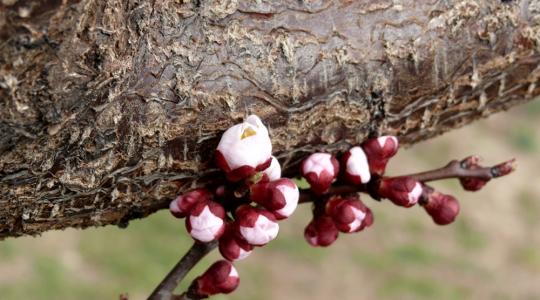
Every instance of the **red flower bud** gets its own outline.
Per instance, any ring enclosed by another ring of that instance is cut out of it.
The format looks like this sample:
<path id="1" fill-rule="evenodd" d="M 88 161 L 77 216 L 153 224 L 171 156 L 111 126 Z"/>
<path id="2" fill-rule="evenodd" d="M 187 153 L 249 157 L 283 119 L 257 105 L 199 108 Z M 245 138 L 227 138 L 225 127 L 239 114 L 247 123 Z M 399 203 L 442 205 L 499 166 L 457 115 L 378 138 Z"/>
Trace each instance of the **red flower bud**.
<path id="1" fill-rule="evenodd" d="M 487 183 L 490 179 L 485 180 L 477 178 L 471 177 L 463 177 L 459 178 L 460 183 L 464 190 L 471 191 L 477 191 L 483 188 Z M 479 167 L 471 167 L 471 169 L 475 169 Z"/>
<path id="2" fill-rule="evenodd" d="M 202 188 L 198 188 L 189 191 L 173 200 L 169 206 L 171 214 L 178 218 L 182 218 L 187 216 L 190 212 L 193 207 L 199 202 L 212 200 L 213 196 L 212 196 L 211 192 L 206 189 Z"/>
<path id="3" fill-rule="evenodd" d="M 305 228 L 304 236 L 306 240 L 311 246 L 318 247 L 325 247 L 330 245 L 337 239 L 339 232 L 331 218 L 327 216 L 315 217 Z"/>
<path id="4" fill-rule="evenodd" d="M 236 210 L 235 214 L 237 226 L 237 235 L 253 246 L 262 246 L 276 238 L 279 231 L 279 226 L 274 215 L 265 209 L 257 208 L 247 205 L 242 205 Z"/>
<path id="5" fill-rule="evenodd" d="M 482 179 L 471 177 L 462 177 L 458 179 L 464 190 L 471 191 L 477 191 L 481 189 L 490 179 Z M 481 157 L 474 155 L 466 158 L 462 160 L 461 164 L 464 168 L 472 170 L 480 168 L 479 163 Z"/>
<path id="6" fill-rule="evenodd" d="M 196 294 L 200 296 L 205 297 L 221 293 L 226 294 L 230 293 L 238 287 L 239 283 L 239 277 L 238 273 L 234 267 L 229 261 L 221 260 L 216 262 L 206 271 L 194 281 Z"/>
<path id="7" fill-rule="evenodd" d="M 231 127 L 224 132 L 215 153 L 216 165 L 226 173 L 227 179 L 234 182 L 239 181 L 253 175 L 258 171 L 262 171 L 269 167 L 272 161 L 271 157 L 272 147 L 267 128 L 256 115 L 251 115 L 246 118 L 244 122 Z"/>
<path id="8" fill-rule="evenodd" d="M 432 218 L 435 223 L 439 225 L 446 225 L 452 223 L 455 219 L 459 212 L 460 208 L 459 203 L 453 196 L 440 193 L 440 192 L 435 191 L 429 194 L 427 202 L 424 207 L 426 211 Z"/>
<path id="9" fill-rule="evenodd" d="M 311 187 L 312 191 L 318 194 L 322 194 L 326 193 L 337 176 L 339 171 L 339 163 L 331 154 L 325 153 L 313 153 L 303 161 L 301 169 L 302 176 L 307 180 Z"/>
<path id="10" fill-rule="evenodd" d="M 344 175 L 344 179 L 351 184 L 356 185 L 364 184 L 370 181 L 371 177 L 370 171 L 366 155 L 361 147 L 353 147 L 343 154 L 342 161 L 342 166 Z"/>
<path id="11" fill-rule="evenodd" d="M 367 207 L 357 198 L 349 198 L 345 199 L 337 197 L 329 200 L 326 205 L 326 212 L 333 220 L 338 230 L 345 233 L 358 232 L 371 225 L 373 221 L 373 216 L 371 210 Z"/>
<path id="12" fill-rule="evenodd" d="M 409 177 L 392 177 L 390 178 L 383 178 L 380 184 L 379 189 L 379 194 L 382 198 L 386 198 L 390 200 L 395 204 L 399 206 L 410 207 L 416 204 L 422 194 L 423 189 L 421 184 L 417 181 Z"/>
<path id="13" fill-rule="evenodd" d="M 376 138 L 370 139 L 364 142 L 362 146 L 367 157 L 371 173 L 380 175 L 384 174 L 384 173 L 388 160 L 396 154 L 398 150 L 399 146 L 398 139 L 394 136 L 383 136 Z"/>
<path id="14" fill-rule="evenodd" d="M 186 227 L 191 236 L 196 240 L 202 242 L 209 242 L 219 238 L 223 234 L 225 227 L 224 219 L 226 215 L 223 207 L 218 203 L 212 201 L 198 202 L 191 211 L 190 216 L 186 220 Z"/>
<path id="15" fill-rule="evenodd" d="M 459 180 L 464 190 L 471 191 L 478 191 L 492 179 L 490 178 L 461 177 Z M 491 176 L 494 178 L 504 176 L 514 171 L 515 169 L 515 159 L 513 159 L 502 163 L 495 166 L 490 169 Z M 482 168 L 479 164 L 479 160 L 480 160 L 478 156 L 470 156 L 461 161 L 461 166 L 467 169 L 472 170 Z"/>
<path id="16" fill-rule="evenodd" d="M 277 219 L 283 219 L 289 217 L 295 210 L 297 206 L 299 198 L 299 190 L 295 183 L 291 179 L 285 178 L 281 178 L 271 182 L 260 182 L 252 186 L 250 194 L 251 200 L 263 206 L 270 211 L 273 212 Z"/>
<path id="17" fill-rule="evenodd" d="M 226 228 L 225 232 L 219 240 L 219 250 L 224 258 L 230 261 L 234 261 L 241 260 L 245 258 L 250 255 L 254 247 L 250 245 L 247 242 L 240 238 L 236 234 L 236 224 L 231 222 Z"/>

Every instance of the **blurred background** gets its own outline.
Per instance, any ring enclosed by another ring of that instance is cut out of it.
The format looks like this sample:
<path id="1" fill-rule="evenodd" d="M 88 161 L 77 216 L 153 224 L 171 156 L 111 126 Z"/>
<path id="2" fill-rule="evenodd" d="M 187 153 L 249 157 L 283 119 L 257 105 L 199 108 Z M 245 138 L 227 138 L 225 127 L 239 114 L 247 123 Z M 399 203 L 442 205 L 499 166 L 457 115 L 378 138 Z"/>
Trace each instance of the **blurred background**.
<path id="1" fill-rule="evenodd" d="M 390 166 L 388 173 L 394 175 L 442 166 L 452 159 L 479 153 L 487 164 L 494 164 L 512 157 L 518 158 L 518 171 L 510 176 L 490 182 L 481 192 L 468 193 L 461 190 L 456 180 L 440 182 L 434 185 L 444 192 L 453 193 L 461 202 L 461 213 L 454 224 L 442 227 L 434 225 L 422 208 L 402 209 L 387 202 L 377 203 L 364 196 L 364 201 L 374 212 L 375 224 L 366 231 L 351 235 L 341 235 L 334 245 L 326 249 L 312 248 L 304 241 L 303 230 L 310 218 L 309 205 L 301 206 L 292 218 L 281 223 L 280 236 L 266 247 L 258 249 L 247 259 L 236 264 L 241 277 L 240 288 L 234 293 L 217 299 L 540 299 L 540 154 L 540 100 L 530 103 L 401 151 Z M 191 240 L 185 231 L 183 222 L 171 217 L 166 210 L 145 219 L 131 222 L 127 230 L 112 226 L 82 230 L 68 230 L 44 233 L 41 237 L 10 239 L 0 242 L 0 299 L 117 299 L 121 293 L 128 293 L 131 299 L 145 299 L 191 244 Z M 215 251 L 199 265 L 180 288 L 183 289 L 220 255 Z"/>

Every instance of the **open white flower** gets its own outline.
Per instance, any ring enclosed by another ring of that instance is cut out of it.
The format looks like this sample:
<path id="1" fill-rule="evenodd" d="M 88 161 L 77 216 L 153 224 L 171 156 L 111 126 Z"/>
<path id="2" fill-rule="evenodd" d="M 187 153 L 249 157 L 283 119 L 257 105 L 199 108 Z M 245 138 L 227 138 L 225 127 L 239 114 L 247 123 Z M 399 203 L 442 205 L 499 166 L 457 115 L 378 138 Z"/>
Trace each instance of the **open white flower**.
<path id="1" fill-rule="evenodd" d="M 252 175 L 257 171 L 261 171 L 265 169 L 270 165 L 271 161 L 272 146 L 268 131 L 257 115 L 251 115 L 246 118 L 244 122 L 231 127 L 224 132 L 216 150 L 216 161 L 219 167 L 227 174 L 227 178 L 232 181 L 238 181 Z"/>

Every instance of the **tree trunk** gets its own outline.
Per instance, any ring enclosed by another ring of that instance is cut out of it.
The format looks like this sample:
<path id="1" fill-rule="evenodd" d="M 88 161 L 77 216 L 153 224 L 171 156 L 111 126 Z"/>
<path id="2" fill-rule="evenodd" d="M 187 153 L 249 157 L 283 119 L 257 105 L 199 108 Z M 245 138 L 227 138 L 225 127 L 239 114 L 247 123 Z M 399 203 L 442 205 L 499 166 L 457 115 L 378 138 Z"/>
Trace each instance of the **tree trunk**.
<path id="1" fill-rule="evenodd" d="M 223 130 L 242 119 L 246 113 L 257 113 L 270 128 L 275 150 L 288 173 L 293 172 L 302 156 L 317 149 L 334 150 L 361 142 L 369 135 L 396 134 L 406 144 L 412 144 L 528 100 L 539 94 L 540 0 L 505 1 L 485 0 L 461 1 L 414 0 L 302 1 L 292 0 L 224 1 L 50 0 L 44 1 L 2 0 L 0 16 L 0 238 L 40 233 L 46 230 L 112 224 L 126 225 L 130 219 L 143 217 L 167 205 L 172 197 L 198 183 L 221 180 L 211 163 L 213 151 Z"/>

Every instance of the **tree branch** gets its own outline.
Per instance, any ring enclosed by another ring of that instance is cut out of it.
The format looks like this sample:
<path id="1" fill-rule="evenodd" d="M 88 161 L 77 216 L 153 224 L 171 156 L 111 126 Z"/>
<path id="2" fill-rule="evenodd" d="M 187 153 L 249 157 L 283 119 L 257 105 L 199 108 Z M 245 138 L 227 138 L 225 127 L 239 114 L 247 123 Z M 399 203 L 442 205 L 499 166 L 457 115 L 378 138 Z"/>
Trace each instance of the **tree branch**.
<path id="1" fill-rule="evenodd" d="M 179 296 L 174 296 L 173 293 L 176 288 L 181 281 L 187 274 L 203 257 L 217 247 L 217 241 L 213 241 L 208 243 L 201 243 L 195 242 L 185 255 L 181 259 L 167 275 L 163 280 L 156 288 L 148 298 L 150 300 L 190 299 L 184 294 Z"/>
<path id="2" fill-rule="evenodd" d="M 363 142 L 369 135 L 397 135 L 403 145 L 411 145 L 540 95 L 540 78 L 537 69 L 540 62 L 538 12 L 533 1 L 498 1 L 482 0 L 465 2 L 420 0 L 405 4 L 397 12 L 392 5 L 370 10 L 371 1 L 306 1 L 276 0 L 262 6 L 256 1 L 234 1 L 225 12 L 220 1 L 149 1 L 126 0 L 120 8 L 117 1 L 48 1 L 26 0 L 0 8 L 6 22 L 0 22 L 0 238 L 38 234 L 46 230 L 114 224 L 126 225 L 129 220 L 144 217 L 165 206 L 177 195 L 196 183 L 216 180 L 214 171 L 207 169 L 217 142 L 224 129 L 240 120 L 247 111 L 259 115 L 272 129 L 273 151 L 284 163 L 283 172 L 295 172 L 302 157 L 315 151 L 335 152 Z M 28 17 L 20 18 L 20 7 L 28 9 Z M 104 12 L 103 17 L 95 17 L 95 11 Z M 467 36 L 457 32 L 476 32 Z M 297 22 L 299 14 L 305 22 Z"/>

